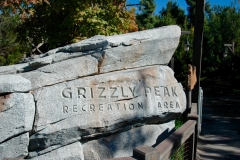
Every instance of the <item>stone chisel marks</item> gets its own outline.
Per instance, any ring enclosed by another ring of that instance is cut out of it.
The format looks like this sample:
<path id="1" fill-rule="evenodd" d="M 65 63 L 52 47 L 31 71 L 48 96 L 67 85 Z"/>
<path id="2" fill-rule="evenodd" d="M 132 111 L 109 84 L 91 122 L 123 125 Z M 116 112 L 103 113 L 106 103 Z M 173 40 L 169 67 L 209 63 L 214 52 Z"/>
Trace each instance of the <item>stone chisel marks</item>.
<path id="1" fill-rule="evenodd" d="M 110 73 L 91 77 L 87 77 L 72 81 L 58 84 L 51 86 L 42 88 L 34 92 L 37 112 L 34 131 L 38 133 L 30 137 L 30 148 L 34 150 L 37 143 L 42 149 L 52 145 L 58 145 L 67 141 L 73 141 L 79 139 L 79 136 L 84 137 L 93 137 L 113 132 L 119 125 L 123 128 L 127 126 L 136 123 L 142 124 L 146 123 L 150 120 L 155 122 L 168 121 L 175 118 L 185 110 L 186 104 L 186 99 L 181 84 L 177 83 L 170 68 L 166 66 L 154 66 L 152 67 L 146 67 L 119 72 Z M 64 135 L 69 135 L 64 139 Z M 56 141 L 57 138 L 60 142 Z"/>

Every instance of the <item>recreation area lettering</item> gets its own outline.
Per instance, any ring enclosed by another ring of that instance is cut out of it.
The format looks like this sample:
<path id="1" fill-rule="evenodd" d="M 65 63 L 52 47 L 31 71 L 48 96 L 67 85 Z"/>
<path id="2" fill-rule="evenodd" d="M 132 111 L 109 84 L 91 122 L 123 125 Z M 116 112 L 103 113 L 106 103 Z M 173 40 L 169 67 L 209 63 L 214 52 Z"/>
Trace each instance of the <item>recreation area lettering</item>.
<path id="1" fill-rule="evenodd" d="M 109 112 L 122 111 L 137 111 L 146 109 L 147 105 L 144 100 L 146 98 L 151 98 L 153 95 L 155 100 L 153 105 L 147 107 L 155 107 L 161 110 L 175 108 L 180 108 L 179 102 L 176 100 L 178 99 L 177 88 L 176 86 L 170 87 L 157 86 L 149 87 L 148 86 L 144 87 L 130 86 L 131 87 L 125 86 L 112 87 L 98 86 L 92 87 L 67 87 L 62 90 L 61 95 L 64 99 L 68 100 L 68 103 L 62 105 L 62 113 L 92 113 L 97 112 L 99 113 L 107 111 Z M 131 100 L 137 97 L 139 97 L 138 100 Z M 73 103 L 74 99 L 78 101 L 77 103 Z M 157 99 L 157 97 L 161 98 L 158 100 Z"/>
<path id="2" fill-rule="evenodd" d="M 117 103 L 99 104 L 92 104 L 74 105 L 71 106 L 63 105 L 63 113 L 90 113 L 108 111 L 114 111 L 112 112 L 119 111 L 134 111 L 144 110 L 145 107 L 143 102 L 139 103 L 140 102 L 135 103 Z M 167 109 L 180 108 L 180 106 L 178 102 L 170 101 L 171 102 L 166 102 L 160 103 L 162 102 L 158 102 L 153 106 L 158 107 L 156 108 L 160 110 L 164 109 Z"/>

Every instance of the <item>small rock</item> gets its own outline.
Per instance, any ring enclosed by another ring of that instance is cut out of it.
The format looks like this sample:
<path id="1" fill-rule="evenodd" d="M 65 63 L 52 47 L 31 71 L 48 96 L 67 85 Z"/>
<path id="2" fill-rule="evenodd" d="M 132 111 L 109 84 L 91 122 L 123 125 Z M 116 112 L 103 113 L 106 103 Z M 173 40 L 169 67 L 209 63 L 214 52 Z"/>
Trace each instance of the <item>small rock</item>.
<path id="1" fill-rule="evenodd" d="M 90 38 L 79 42 L 78 43 L 74 43 L 63 47 L 56 52 L 80 52 L 90 50 L 95 50 L 95 49 L 104 47 L 108 45 L 108 41 L 107 41 L 105 36 L 97 35 L 95 36 Z"/>
<path id="2" fill-rule="evenodd" d="M 0 145 L 0 159 L 4 158 L 7 159 L 11 158 L 11 160 L 13 160 L 13 158 L 16 160 L 15 158 L 19 158 L 18 160 L 21 158 L 23 158 L 27 156 L 28 154 L 29 135 L 29 133 L 28 132 L 13 138 L 1 144 Z"/>
<path id="3" fill-rule="evenodd" d="M 95 159 L 108 159 L 112 158 L 123 157 L 132 156 L 133 150 L 136 147 L 144 145 L 154 146 L 154 145 L 158 144 L 167 137 L 171 134 L 175 126 L 174 121 L 170 121 L 172 122 L 165 123 L 164 125 L 148 125 L 131 129 L 127 131 L 111 135 L 111 136 L 100 138 L 97 140 L 90 141 L 88 142 L 83 145 L 84 155 L 85 160 Z"/>
<path id="4" fill-rule="evenodd" d="M 4 93 L 19 92 L 26 92 L 30 90 L 31 88 L 31 82 L 28 80 L 24 78 L 20 75 L 16 75 L 16 74 L 14 75 L 0 75 L 0 93 Z"/>
<path id="5" fill-rule="evenodd" d="M 31 158 L 31 160 L 46 160 L 44 159 L 51 160 L 64 160 L 68 159 L 75 160 L 84 160 L 84 158 L 82 148 L 82 144 L 81 146 L 80 142 L 75 142 L 77 143 L 73 143 L 66 146 L 64 146 L 60 148 L 47 153 L 39 156 L 37 157 Z"/>
<path id="6" fill-rule="evenodd" d="M 53 60 L 52 54 L 51 56 L 47 56 L 42 58 L 34 59 L 33 61 L 29 62 L 29 66 L 39 66 L 39 67 L 47 65 L 52 63 L 52 58 Z"/>
<path id="7" fill-rule="evenodd" d="M 46 66 L 43 67 L 31 72 L 22 73 L 21 76 L 31 81 L 32 86 L 31 89 L 35 89 L 49 85 L 51 85 L 62 82 L 76 79 L 80 77 L 88 76 L 90 75 L 97 74 L 98 70 L 98 61 L 94 58 L 89 55 L 85 56 L 67 60 L 57 63 L 56 63 Z"/>
<path id="8" fill-rule="evenodd" d="M 34 100 L 32 94 L 28 93 L 13 93 L 8 95 L 2 96 L 0 96 L 0 142 L 15 136 L 32 130 L 35 112 L 35 105 Z"/>

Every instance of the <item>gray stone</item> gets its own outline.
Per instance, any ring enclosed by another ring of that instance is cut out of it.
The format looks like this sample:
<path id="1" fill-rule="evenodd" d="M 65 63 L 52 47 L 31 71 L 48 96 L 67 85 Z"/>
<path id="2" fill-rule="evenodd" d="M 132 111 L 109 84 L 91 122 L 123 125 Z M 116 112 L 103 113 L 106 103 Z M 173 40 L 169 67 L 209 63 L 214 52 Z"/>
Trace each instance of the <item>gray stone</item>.
<path id="1" fill-rule="evenodd" d="M 53 60 L 52 63 L 54 63 L 61 62 L 61 61 L 74 58 L 79 57 L 90 55 L 94 54 L 94 53 L 99 55 L 97 56 L 101 56 L 102 54 L 102 52 L 101 54 L 102 50 L 99 50 L 95 49 L 97 50 L 93 50 L 82 52 L 76 52 L 72 53 L 66 52 L 59 52 L 53 56 Z"/>
<path id="2" fill-rule="evenodd" d="M 112 158 L 123 157 L 132 156 L 133 150 L 136 147 L 143 145 L 155 146 L 161 142 L 164 138 L 168 137 L 170 133 L 174 130 L 174 125 L 175 127 L 174 121 L 172 121 L 167 123 L 159 125 L 148 125 L 131 129 L 127 131 L 111 135 L 111 136 L 100 138 L 97 140 L 93 140 L 83 144 L 83 150 L 85 160 L 98 159 L 108 159 Z"/>
<path id="3" fill-rule="evenodd" d="M 130 41 L 133 45 L 136 41 L 136 43 L 142 43 L 146 41 L 153 40 L 159 40 L 175 38 L 179 37 L 181 34 L 181 30 L 179 26 L 175 25 L 168 25 L 170 26 L 166 26 L 152 29 L 136 32 L 111 36 L 108 36 L 107 39 L 109 45 L 118 43 L 120 44 L 128 42 L 129 43 Z"/>
<path id="4" fill-rule="evenodd" d="M 43 135 L 36 133 L 35 135 L 31 136 L 31 140 L 32 139 L 29 147 L 31 150 L 31 152 L 29 152 L 29 157 L 35 157 L 46 153 L 59 148 L 68 144 L 74 143 L 75 142 L 81 139 L 81 137 L 82 133 L 80 132 L 79 131 L 77 127 L 76 127 L 69 130 L 65 129 L 61 130 L 56 134 L 55 133 L 51 134 Z"/>
<path id="5" fill-rule="evenodd" d="M 53 55 L 61 49 L 63 47 L 58 47 L 60 48 L 57 48 L 50 50 L 46 53 L 45 53 L 43 57 Z"/>
<path id="6" fill-rule="evenodd" d="M 29 66 L 39 66 L 39 67 L 47 65 L 52 63 L 52 60 L 53 58 L 51 54 L 50 56 L 48 56 L 41 58 L 34 59 L 33 61 L 29 62 Z"/>
<path id="7" fill-rule="evenodd" d="M 107 41 L 105 36 L 98 35 L 96 36 L 95 36 L 91 38 L 81 41 L 80 42 L 71 44 L 60 48 L 57 52 L 80 52 L 90 50 L 95 50 L 95 49 L 104 47 L 108 45 L 108 41 Z"/>
<path id="8" fill-rule="evenodd" d="M 28 132 L 13 138 L 1 144 L 0 145 L 0 159 L 5 158 L 23 158 L 27 156 L 28 154 L 29 135 L 29 133 Z"/>
<path id="9" fill-rule="evenodd" d="M 24 73 L 20 74 L 25 78 L 31 81 L 32 87 L 32 89 L 34 89 L 49 85 L 51 85 L 62 82 L 71 80 L 76 79 L 80 77 L 87 76 L 95 74 L 97 74 L 98 70 L 98 62 L 95 58 L 88 55 L 83 57 L 73 59 L 64 61 L 46 66 L 43 67 L 31 72 Z"/>
<path id="10" fill-rule="evenodd" d="M 0 75 L 0 93 L 4 93 L 17 92 L 26 92 L 30 90 L 31 88 L 31 82 L 28 80 L 19 75 Z"/>
<path id="11" fill-rule="evenodd" d="M 170 60 L 178 45 L 181 32 L 180 28 L 177 26 L 166 26 L 168 27 L 163 27 L 156 29 L 146 31 L 137 32 L 126 34 L 113 36 L 109 36 L 107 40 L 111 44 L 121 43 L 122 44 L 127 44 L 131 43 L 131 46 L 127 45 L 115 47 L 110 49 L 106 50 L 100 66 L 100 73 L 105 73 L 116 70 L 121 70 L 131 68 L 135 68 L 139 67 L 160 64 L 168 64 Z"/>
<path id="12" fill-rule="evenodd" d="M 82 144 L 81 146 L 80 142 L 75 142 L 77 143 L 70 144 L 66 146 L 64 146 L 58 149 L 52 151 L 48 153 L 41 155 L 37 157 L 31 158 L 33 160 L 46 160 L 44 159 L 51 160 L 80 160 L 84 160 L 84 158 L 82 148 Z"/>
<path id="13" fill-rule="evenodd" d="M 114 36 L 97 36 L 72 44 L 49 51 L 43 54 L 25 59 L 22 64 L 0 67 L 0 74 L 21 74 L 17 75 L 0 75 L 0 154 L 15 150 L 19 153 L 21 144 L 19 139 L 28 132 L 32 134 L 29 139 L 28 153 L 26 151 L 27 145 L 22 147 L 21 156 L 34 159 L 84 159 L 81 142 L 84 146 L 85 159 L 98 159 L 127 156 L 131 155 L 133 147 L 144 144 L 153 145 L 164 135 L 168 135 L 174 125 L 172 121 L 186 110 L 186 98 L 182 86 L 174 77 L 173 71 L 167 65 L 178 45 L 181 32 L 179 26 L 168 26 L 150 30 Z M 17 146 L 12 147 L 15 142 Z"/>
<path id="14" fill-rule="evenodd" d="M 66 143 L 79 140 L 79 137 L 86 138 L 91 138 L 100 135 L 108 134 L 123 129 L 136 123 L 142 124 L 149 123 L 164 123 L 174 118 L 184 112 L 186 105 L 186 98 L 181 85 L 176 80 L 171 69 L 166 66 L 154 66 L 152 67 L 144 67 L 142 68 L 87 77 L 39 89 L 34 91 L 34 95 L 36 103 L 36 115 L 34 129 L 37 133 L 30 137 L 30 144 L 29 148 L 32 150 L 39 148 L 43 149 L 53 145 L 60 145 Z"/>
<path id="15" fill-rule="evenodd" d="M 53 63 L 55 63 L 65 60 L 78 57 L 80 57 L 86 55 L 81 52 L 72 53 L 64 52 L 60 52 L 56 54 L 55 54 L 53 59 Z"/>
<path id="16" fill-rule="evenodd" d="M 113 152 L 112 154 L 111 149 L 107 148 L 107 146 L 101 143 L 101 140 L 94 140 L 89 142 L 88 142 L 83 145 L 83 148 L 84 160 L 94 160 L 109 159 L 113 157 Z"/>
<path id="17" fill-rule="evenodd" d="M 3 96 L 0 96 L 0 143 L 15 136 L 28 131 L 32 130 L 33 123 L 34 119 L 35 109 L 35 105 L 33 97 L 30 93 L 14 93 Z"/>
<path id="18" fill-rule="evenodd" d="M 28 67 L 28 64 L 26 63 L 22 63 L 24 64 L 20 64 L 5 66 L 0 66 L 0 75 L 5 74 L 14 74 L 19 73 L 24 71 L 24 68 Z"/>
<path id="19" fill-rule="evenodd" d="M 122 45 L 125 46 L 131 46 L 132 44 L 132 42 L 122 42 Z"/>
<path id="20" fill-rule="evenodd" d="M 62 47 L 51 50 L 37 58 L 28 58 L 24 64 L 14 65 L 10 67 L 0 67 L 0 74 L 25 72 L 29 71 L 34 70 L 43 66 L 69 59 L 84 56 L 89 54 L 93 54 L 101 62 L 98 64 L 100 73 L 105 73 L 118 70 L 122 70 L 131 68 L 135 68 L 143 66 L 147 66 L 159 64 L 168 64 L 172 56 L 178 45 L 181 33 L 180 27 L 173 25 L 149 30 L 107 37 L 103 36 L 95 36 L 77 43 L 72 44 Z"/>
<path id="21" fill-rule="evenodd" d="M 62 147 L 68 144 L 70 144 L 74 142 L 76 142 L 76 140 L 72 142 L 67 141 L 67 139 L 65 139 L 64 143 L 58 144 L 59 145 L 54 145 L 44 149 L 36 150 L 31 150 L 29 153 L 28 158 L 31 158 L 39 156 L 47 153 Z M 81 139 L 80 137 L 79 140 Z"/>

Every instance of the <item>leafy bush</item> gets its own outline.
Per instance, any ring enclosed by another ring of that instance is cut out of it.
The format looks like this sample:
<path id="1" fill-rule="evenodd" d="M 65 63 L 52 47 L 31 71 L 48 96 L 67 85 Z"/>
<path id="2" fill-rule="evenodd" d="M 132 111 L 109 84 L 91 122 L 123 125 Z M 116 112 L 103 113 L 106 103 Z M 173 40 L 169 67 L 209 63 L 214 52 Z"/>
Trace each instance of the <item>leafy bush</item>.
<path id="1" fill-rule="evenodd" d="M 135 11 L 133 10 L 128 11 L 125 7 L 125 0 L 94 0 L 90 1 L 80 0 L 70 0 L 66 1 L 60 0 L 61 1 L 48 0 L 49 4 L 45 3 L 33 5 L 31 9 L 31 13 L 24 20 L 22 24 L 19 29 L 20 33 L 20 38 L 24 41 L 28 40 L 25 38 L 30 38 L 32 42 L 36 45 L 43 42 L 48 43 L 52 49 L 53 48 L 65 45 L 74 42 L 96 35 L 111 35 L 124 33 L 136 31 L 138 30 L 137 26 L 135 22 Z"/>
<path id="2" fill-rule="evenodd" d="M 12 14 L 8 11 L 4 9 L 3 9 L 1 14 L 0 15 L 0 65 L 6 65 L 13 64 L 19 62 L 29 50 L 29 48 L 27 44 L 25 43 L 21 43 L 17 40 L 17 36 L 18 34 L 16 31 L 17 28 L 20 23 L 20 19 L 18 15 L 14 15 Z"/>

